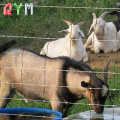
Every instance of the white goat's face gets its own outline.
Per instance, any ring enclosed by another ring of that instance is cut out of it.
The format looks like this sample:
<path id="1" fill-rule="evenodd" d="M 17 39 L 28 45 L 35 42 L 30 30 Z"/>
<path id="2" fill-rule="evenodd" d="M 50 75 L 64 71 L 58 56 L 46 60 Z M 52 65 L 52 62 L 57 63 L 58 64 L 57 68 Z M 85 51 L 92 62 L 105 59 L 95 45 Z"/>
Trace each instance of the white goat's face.
<path id="1" fill-rule="evenodd" d="M 105 13 L 101 14 L 99 18 L 97 18 L 95 13 L 93 13 L 93 22 L 91 26 L 88 34 L 90 34 L 93 30 L 95 32 L 96 36 L 102 37 L 107 31 L 107 28 L 106 23 L 103 19 L 107 13 L 110 13 L 108 12 L 103 12 Z"/>
<path id="2" fill-rule="evenodd" d="M 84 22 L 81 22 L 75 25 L 72 23 L 68 21 L 64 20 L 63 21 L 68 24 L 69 28 L 65 30 L 59 31 L 60 32 L 64 33 L 68 33 L 68 34 L 70 38 L 70 41 L 71 39 L 74 43 L 75 42 L 82 39 L 81 38 L 81 37 L 85 37 L 83 32 L 84 31 L 80 30 L 80 26 L 84 24 Z"/>
<path id="3" fill-rule="evenodd" d="M 96 21 L 95 25 L 93 27 L 95 28 L 93 28 L 96 35 L 97 36 L 103 36 L 104 34 L 104 30 L 105 24 L 106 24 L 104 20 L 100 18 L 99 17 Z"/>
<path id="4" fill-rule="evenodd" d="M 84 37 L 84 33 L 80 30 L 79 25 L 72 25 L 74 24 L 70 25 L 68 29 L 67 29 L 70 39 L 74 42 L 78 41 L 76 40 L 81 40 L 81 37 Z"/>

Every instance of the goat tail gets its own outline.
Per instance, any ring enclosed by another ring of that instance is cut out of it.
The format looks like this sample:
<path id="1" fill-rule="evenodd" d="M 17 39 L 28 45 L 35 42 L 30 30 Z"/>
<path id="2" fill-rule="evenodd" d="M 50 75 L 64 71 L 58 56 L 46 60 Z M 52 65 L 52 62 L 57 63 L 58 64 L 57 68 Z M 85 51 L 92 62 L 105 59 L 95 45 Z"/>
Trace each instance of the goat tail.
<path id="1" fill-rule="evenodd" d="M 17 42 L 14 40 L 12 40 L 2 45 L 0 45 L 0 54 L 5 51 L 9 48 L 16 44 Z"/>

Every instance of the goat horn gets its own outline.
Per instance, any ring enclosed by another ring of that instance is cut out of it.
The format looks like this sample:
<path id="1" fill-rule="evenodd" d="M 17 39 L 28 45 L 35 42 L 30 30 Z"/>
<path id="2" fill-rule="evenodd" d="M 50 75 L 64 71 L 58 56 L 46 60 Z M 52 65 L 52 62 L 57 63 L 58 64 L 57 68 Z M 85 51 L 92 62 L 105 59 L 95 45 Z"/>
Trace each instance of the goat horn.
<path id="1" fill-rule="evenodd" d="M 91 33 L 94 29 L 94 27 L 97 21 L 97 18 L 95 13 L 92 13 L 93 17 L 93 22 L 89 30 L 88 35 L 92 34 Z"/>
<path id="2" fill-rule="evenodd" d="M 93 17 L 93 19 L 97 19 L 96 14 L 94 13 L 92 13 Z"/>
<path id="3" fill-rule="evenodd" d="M 85 22 L 87 21 L 83 22 L 80 22 L 75 25 L 79 25 L 79 27 L 88 22 Z"/>
<path id="4" fill-rule="evenodd" d="M 62 21 L 66 23 L 67 25 L 68 23 L 68 26 L 72 25 L 72 22 L 62 19 Z"/>
<path id="5" fill-rule="evenodd" d="M 107 74 L 108 70 L 108 67 L 111 61 L 111 60 L 107 62 L 109 63 L 107 63 L 105 68 L 104 71 L 105 72 L 104 75 L 104 81 L 107 85 L 108 73 Z"/>
<path id="6" fill-rule="evenodd" d="M 108 11 L 103 13 L 102 13 L 99 18 L 100 18 L 104 19 L 105 15 L 111 12 Z"/>
<path id="7" fill-rule="evenodd" d="M 89 36 L 94 29 L 94 25 L 95 27 L 96 21 L 95 23 L 93 19 L 93 22 L 89 30 L 88 34 Z"/>

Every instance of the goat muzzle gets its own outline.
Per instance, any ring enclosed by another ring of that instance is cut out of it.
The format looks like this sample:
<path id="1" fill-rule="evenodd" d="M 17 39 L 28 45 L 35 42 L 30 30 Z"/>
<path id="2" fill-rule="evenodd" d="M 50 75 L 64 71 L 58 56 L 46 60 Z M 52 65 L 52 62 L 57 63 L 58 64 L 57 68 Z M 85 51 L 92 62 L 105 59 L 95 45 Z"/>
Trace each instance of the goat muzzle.
<path id="1" fill-rule="evenodd" d="M 72 46 L 75 46 L 77 41 L 76 39 L 71 39 Z"/>
<path id="2" fill-rule="evenodd" d="M 104 106 L 96 106 L 94 109 L 96 113 L 101 114 L 102 114 L 104 110 Z"/>

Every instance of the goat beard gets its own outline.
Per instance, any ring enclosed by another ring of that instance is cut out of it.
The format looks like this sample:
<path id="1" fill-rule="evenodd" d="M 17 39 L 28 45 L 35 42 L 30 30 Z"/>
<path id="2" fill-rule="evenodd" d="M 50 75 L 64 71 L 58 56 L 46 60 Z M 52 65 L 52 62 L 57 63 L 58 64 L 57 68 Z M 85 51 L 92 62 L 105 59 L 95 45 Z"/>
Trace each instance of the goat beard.
<path id="1" fill-rule="evenodd" d="M 78 40 L 71 40 L 72 46 L 76 46 Z"/>
<path id="2" fill-rule="evenodd" d="M 97 33 L 95 33 L 96 36 L 98 40 L 99 41 L 103 40 L 103 37 L 104 31 L 102 35 Z"/>
<path id="3" fill-rule="evenodd" d="M 102 39 L 103 41 L 103 37 L 99 36 L 97 36 L 99 42 L 100 40 L 100 43 Z"/>

